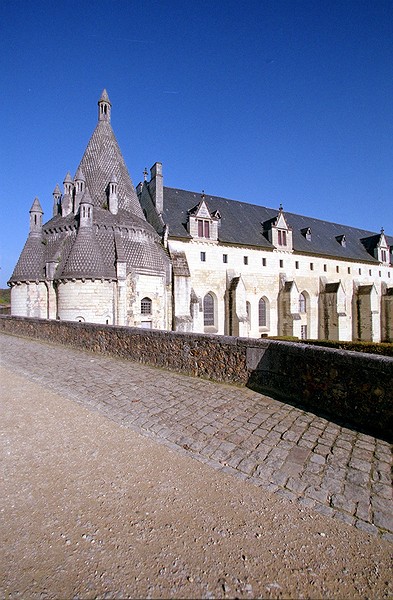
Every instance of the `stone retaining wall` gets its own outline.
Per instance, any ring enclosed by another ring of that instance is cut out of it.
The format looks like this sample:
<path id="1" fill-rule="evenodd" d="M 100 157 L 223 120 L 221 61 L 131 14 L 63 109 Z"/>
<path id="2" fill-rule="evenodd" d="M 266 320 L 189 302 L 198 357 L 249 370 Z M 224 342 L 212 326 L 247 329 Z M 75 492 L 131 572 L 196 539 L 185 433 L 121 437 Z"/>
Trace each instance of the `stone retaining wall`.
<path id="1" fill-rule="evenodd" d="M 273 340 L 181 333 L 71 322 L 0 316 L 0 331 L 7 333 L 68 345 L 73 347 L 110 355 L 221 382 L 234 383 L 276 396 L 285 401 L 300 404 L 318 414 L 325 414 L 386 438 L 392 435 L 393 427 L 393 358 Z"/>

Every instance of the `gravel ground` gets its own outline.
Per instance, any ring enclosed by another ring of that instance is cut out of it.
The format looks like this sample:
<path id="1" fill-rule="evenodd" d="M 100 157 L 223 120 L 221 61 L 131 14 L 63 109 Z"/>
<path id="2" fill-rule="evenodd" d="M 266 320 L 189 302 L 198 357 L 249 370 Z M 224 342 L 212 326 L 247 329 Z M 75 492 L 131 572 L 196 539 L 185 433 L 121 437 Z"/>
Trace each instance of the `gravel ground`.
<path id="1" fill-rule="evenodd" d="M 1 453 L 3 476 L 1 503 L 0 598 L 281 598 L 392 598 L 392 543 L 320 514 L 203 464 L 120 425 L 6 369 L 0 368 L 1 390 Z"/>

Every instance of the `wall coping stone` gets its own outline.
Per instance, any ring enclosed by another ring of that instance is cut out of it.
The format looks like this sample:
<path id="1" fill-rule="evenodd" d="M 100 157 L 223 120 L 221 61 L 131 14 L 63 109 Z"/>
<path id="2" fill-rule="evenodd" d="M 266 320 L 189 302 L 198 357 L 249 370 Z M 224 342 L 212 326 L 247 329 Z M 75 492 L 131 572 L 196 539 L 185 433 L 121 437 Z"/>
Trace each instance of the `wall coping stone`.
<path id="1" fill-rule="evenodd" d="M 260 339 L 197 333 L 164 331 L 119 326 L 0 315 L 0 332 L 44 340 L 147 364 L 215 381 L 246 386 L 257 391 L 267 393 L 288 403 L 300 405 L 309 410 L 390 440 L 393 430 L 393 358 L 384 356 L 280 340 Z"/>

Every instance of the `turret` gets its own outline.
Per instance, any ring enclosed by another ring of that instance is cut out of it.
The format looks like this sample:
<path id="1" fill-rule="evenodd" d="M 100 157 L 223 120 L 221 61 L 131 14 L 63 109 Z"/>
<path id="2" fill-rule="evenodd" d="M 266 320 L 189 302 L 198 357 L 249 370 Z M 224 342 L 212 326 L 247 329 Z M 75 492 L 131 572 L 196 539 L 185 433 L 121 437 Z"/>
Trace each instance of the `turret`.
<path id="1" fill-rule="evenodd" d="M 73 198 L 73 189 L 74 185 L 73 181 L 69 172 L 68 171 L 63 183 L 64 185 L 64 193 L 61 205 L 62 213 L 63 218 L 72 212 Z"/>
<path id="2" fill-rule="evenodd" d="M 60 203 L 61 199 L 61 192 L 60 188 L 58 184 L 56 184 L 56 186 L 53 192 L 53 196 L 54 200 L 53 205 L 53 216 L 57 216 L 61 211 L 61 207 Z"/>
<path id="3" fill-rule="evenodd" d="M 74 214 L 78 213 L 80 203 L 86 188 L 86 183 L 84 175 L 82 170 L 79 166 L 74 178 L 74 185 L 75 183 L 74 192 L 75 192 L 74 199 Z"/>
<path id="4" fill-rule="evenodd" d="M 116 177 L 114 173 L 111 177 L 108 187 L 108 198 L 109 210 L 112 214 L 116 215 L 118 212 L 118 185 Z"/>
<path id="5" fill-rule="evenodd" d="M 79 228 L 92 228 L 93 222 L 93 203 L 88 189 L 87 188 L 80 202 L 79 211 Z"/>
<path id="6" fill-rule="evenodd" d="M 37 237 L 42 235 L 42 219 L 43 211 L 40 204 L 39 199 L 36 197 L 29 212 L 30 212 L 30 228 L 29 235 Z"/>
<path id="7" fill-rule="evenodd" d="M 98 120 L 101 121 L 105 121 L 110 122 L 111 110 L 111 103 L 108 96 L 106 89 L 104 89 L 98 102 Z"/>

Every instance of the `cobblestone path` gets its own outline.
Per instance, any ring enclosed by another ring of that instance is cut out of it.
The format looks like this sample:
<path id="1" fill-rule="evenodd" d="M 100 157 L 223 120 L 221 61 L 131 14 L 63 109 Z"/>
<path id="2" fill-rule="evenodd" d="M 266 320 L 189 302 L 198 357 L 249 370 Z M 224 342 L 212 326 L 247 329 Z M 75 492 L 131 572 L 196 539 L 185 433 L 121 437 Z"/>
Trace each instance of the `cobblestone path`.
<path id="1" fill-rule="evenodd" d="M 264 488 L 369 532 L 393 541 L 393 509 L 391 479 L 392 454 L 390 443 L 341 426 L 313 414 L 245 388 L 215 383 L 123 360 L 101 356 L 52 344 L 0 334 L 1 364 L 71 399 L 99 411 L 122 425 L 150 435 L 217 468 L 230 472 Z"/>

